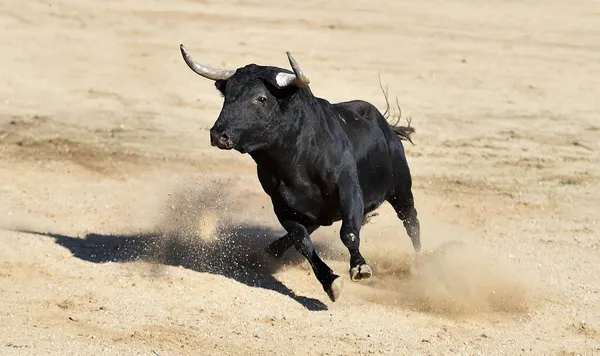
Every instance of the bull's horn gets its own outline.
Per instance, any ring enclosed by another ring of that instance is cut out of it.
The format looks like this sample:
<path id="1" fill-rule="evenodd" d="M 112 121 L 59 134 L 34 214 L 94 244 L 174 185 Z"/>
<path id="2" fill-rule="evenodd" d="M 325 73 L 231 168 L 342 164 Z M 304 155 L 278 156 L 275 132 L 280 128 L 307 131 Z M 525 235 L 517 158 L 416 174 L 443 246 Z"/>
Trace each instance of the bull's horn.
<path id="1" fill-rule="evenodd" d="M 299 65 L 293 57 L 289 51 L 286 51 L 287 56 L 291 66 L 295 74 L 296 80 L 295 85 L 300 88 L 304 88 L 306 86 L 310 83 L 310 80 L 304 71 Z"/>
<path id="2" fill-rule="evenodd" d="M 193 60 L 188 52 L 185 48 L 183 44 L 181 44 L 180 49 L 183 57 L 187 65 L 196 73 L 208 79 L 215 80 L 226 80 L 230 78 L 234 74 L 236 70 L 215 69 L 203 65 Z"/>

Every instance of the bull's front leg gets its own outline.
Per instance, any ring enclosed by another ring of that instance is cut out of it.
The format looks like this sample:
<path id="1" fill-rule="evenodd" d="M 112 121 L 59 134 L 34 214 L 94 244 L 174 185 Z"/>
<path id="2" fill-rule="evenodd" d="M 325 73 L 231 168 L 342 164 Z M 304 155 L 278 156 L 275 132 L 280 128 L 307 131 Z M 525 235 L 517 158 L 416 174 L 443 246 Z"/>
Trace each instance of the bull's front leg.
<path id="1" fill-rule="evenodd" d="M 349 251 L 350 257 L 350 268 L 349 273 L 351 281 L 357 281 L 363 279 L 369 279 L 372 275 L 372 270 L 361 254 L 359 249 L 360 245 L 360 231 L 364 216 L 364 206 L 362 193 L 356 175 L 350 175 L 342 178 L 338 184 L 338 189 L 340 197 L 340 208 L 342 219 L 342 224 L 340 232 L 340 238 Z"/>
<path id="2" fill-rule="evenodd" d="M 307 228 L 297 222 L 290 220 L 282 221 L 282 225 L 288 232 L 287 236 L 291 240 L 298 251 L 301 254 L 307 259 L 312 268 L 315 275 L 321 284 L 331 300 L 335 302 L 339 297 L 342 287 L 341 280 L 319 256 L 314 247 Z"/>
<path id="3" fill-rule="evenodd" d="M 270 256 L 281 259 L 285 252 L 295 244 L 294 238 L 291 234 L 287 234 L 282 237 L 272 242 L 266 247 L 264 251 Z M 309 235 L 313 233 L 319 226 L 311 226 L 306 228 Z"/>

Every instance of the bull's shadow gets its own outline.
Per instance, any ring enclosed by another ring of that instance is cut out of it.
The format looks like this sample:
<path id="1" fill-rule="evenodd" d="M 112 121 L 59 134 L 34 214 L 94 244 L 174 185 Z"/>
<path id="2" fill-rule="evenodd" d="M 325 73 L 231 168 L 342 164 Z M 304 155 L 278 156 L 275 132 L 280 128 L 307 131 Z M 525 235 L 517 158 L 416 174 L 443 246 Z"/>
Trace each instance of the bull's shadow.
<path id="1" fill-rule="evenodd" d="M 56 243 L 70 250 L 74 256 L 83 260 L 96 263 L 145 261 L 167 265 L 184 267 L 195 271 L 221 275 L 253 287 L 263 288 L 275 291 L 293 299 L 311 311 L 323 311 L 329 308 L 319 300 L 298 295 L 271 275 L 284 265 L 299 263 L 302 257 L 290 250 L 281 261 L 269 258 L 259 251 L 279 235 L 274 230 L 260 226 L 242 226 L 228 229 L 219 233 L 220 238 L 208 241 L 201 239 L 195 234 L 154 232 L 130 235 L 116 235 L 88 234 L 83 238 L 73 237 L 54 233 L 18 230 L 22 232 L 52 237 Z"/>

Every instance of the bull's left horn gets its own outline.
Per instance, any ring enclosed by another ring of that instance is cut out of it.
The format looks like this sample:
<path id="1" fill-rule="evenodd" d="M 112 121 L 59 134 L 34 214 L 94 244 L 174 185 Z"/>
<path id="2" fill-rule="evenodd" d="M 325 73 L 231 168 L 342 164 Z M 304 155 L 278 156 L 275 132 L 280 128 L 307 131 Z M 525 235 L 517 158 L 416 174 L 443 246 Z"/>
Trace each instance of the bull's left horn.
<path id="1" fill-rule="evenodd" d="M 296 86 L 300 88 L 304 88 L 306 86 L 310 83 L 310 80 L 304 71 L 299 65 L 293 57 L 289 51 L 286 51 L 287 56 L 291 66 L 295 74 L 296 78 L 296 83 L 295 81 Z"/>
<path id="2" fill-rule="evenodd" d="M 180 44 L 180 49 L 183 57 L 187 65 L 196 73 L 206 78 L 214 81 L 219 80 L 226 80 L 230 78 L 234 74 L 236 70 L 232 70 L 218 69 L 208 67 L 201 64 L 193 60 L 190 55 L 185 48 L 183 44 Z"/>

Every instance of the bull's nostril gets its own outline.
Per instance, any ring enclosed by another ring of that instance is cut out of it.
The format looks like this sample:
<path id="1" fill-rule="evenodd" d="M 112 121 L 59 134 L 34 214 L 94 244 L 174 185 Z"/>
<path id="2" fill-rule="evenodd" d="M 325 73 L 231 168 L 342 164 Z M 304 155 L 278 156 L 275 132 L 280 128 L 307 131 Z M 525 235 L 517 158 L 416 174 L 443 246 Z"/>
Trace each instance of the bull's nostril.
<path id="1" fill-rule="evenodd" d="M 220 134 L 219 141 L 220 147 L 225 148 L 230 148 L 232 147 L 232 143 L 230 137 L 224 132 Z"/>
<path id="2" fill-rule="evenodd" d="M 224 131 L 220 132 L 217 130 L 211 130 L 210 134 L 211 140 L 211 146 L 216 146 L 222 149 L 229 149 L 233 147 L 233 144 L 230 136 L 226 133 Z"/>

